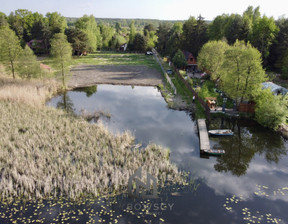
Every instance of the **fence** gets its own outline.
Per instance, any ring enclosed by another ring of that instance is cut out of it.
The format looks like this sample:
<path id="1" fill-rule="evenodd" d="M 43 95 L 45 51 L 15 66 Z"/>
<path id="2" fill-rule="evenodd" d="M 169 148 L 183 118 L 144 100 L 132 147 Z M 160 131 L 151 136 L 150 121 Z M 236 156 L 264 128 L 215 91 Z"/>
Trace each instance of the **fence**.
<path id="1" fill-rule="evenodd" d="M 209 120 L 210 118 L 210 109 L 206 102 L 199 97 L 197 93 L 192 87 L 183 77 L 179 72 L 178 69 L 177 69 L 172 65 L 175 71 L 177 76 L 179 77 L 186 87 L 193 95 L 194 97 L 195 95 L 195 99 L 197 99 L 202 106 L 205 111 L 206 116 Z"/>
<path id="2" fill-rule="evenodd" d="M 167 74 L 164 68 L 163 67 L 162 63 L 163 63 L 161 58 L 160 58 L 158 53 L 153 47 L 152 51 L 155 58 L 158 63 L 159 64 L 162 71 L 167 81 L 170 85 L 173 90 L 175 95 L 177 94 L 177 90 L 169 76 Z"/>
<path id="3" fill-rule="evenodd" d="M 197 93 L 191 86 L 183 77 L 179 72 L 178 69 L 175 68 L 173 64 L 172 63 L 172 67 L 176 73 L 176 74 L 181 80 L 187 88 L 199 102 L 202 106 L 205 111 L 206 116 L 209 120 L 210 118 L 210 109 L 206 102 L 199 97 Z M 165 77 L 171 86 L 175 93 L 176 96 L 176 88 L 172 82 L 170 78 L 167 74 L 162 65 L 162 60 L 159 56 L 158 52 L 153 48 L 152 51 L 154 55 L 155 58 L 159 64 L 165 76 Z"/>

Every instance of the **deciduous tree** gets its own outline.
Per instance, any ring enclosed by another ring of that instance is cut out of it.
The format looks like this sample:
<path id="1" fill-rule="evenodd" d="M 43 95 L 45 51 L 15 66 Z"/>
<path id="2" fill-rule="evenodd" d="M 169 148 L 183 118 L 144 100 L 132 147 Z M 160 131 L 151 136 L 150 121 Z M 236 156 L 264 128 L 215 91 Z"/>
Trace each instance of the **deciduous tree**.
<path id="1" fill-rule="evenodd" d="M 224 62 L 225 55 L 225 51 L 229 48 L 229 45 L 224 41 L 210 41 L 203 46 L 198 56 L 197 60 L 199 68 L 204 71 L 211 75 L 211 80 L 216 80 L 220 79 L 221 81 L 221 69 L 222 65 Z"/>
<path id="2" fill-rule="evenodd" d="M 4 65 L 6 68 L 6 70 L 12 73 L 14 80 L 15 78 L 15 63 L 18 57 L 22 50 L 21 45 L 20 47 L 20 42 L 14 31 L 8 28 L 9 27 L 5 27 L 1 29 L 0 30 L 0 60 Z"/>
<path id="3" fill-rule="evenodd" d="M 282 123 L 286 123 L 286 121 L 288 114 L 287 108 L 288 106 L 288 97 L 286 96 L 287 97 L 280 95 L 277 96 L 273 95 L 270 89 L 266 89 L 262 90 L 258 90 L 255 94 L 256 102 L 257 102 L 255 111 L 256 119 L 260 124 L 266 127 L 277 129 Z"/>
<path id="4" fill-rule="evenodd" d="M 62 33 L 59 33 L 54 35 L 52 40 L 51 41 L 51 55 L 52 55 L 56 65 L 60 69 L 62 77 L 62 83 L 64 88 L 66 88 L 65 80 L 66 72 L 67 74 L 69 67 L 68 69 L 69 62 L 71 59 L 72 52 L 72 48 L 70 44 L 67 40 L 67 39 L 66 35 Z"/>
<path id="5" fill-rule="evenodd" d="M 25 50 L 22 50 L 17 60 L 16 66 L 16 70 L 19 76 L 23 78 L 36 78 L 41 76 L 41 71 L 40 64 L 37 60 L 37 58 L 34 54 L 30 47 L 26 45 L 24 49 Z"/>
<path id="6" fill-rule="evenodd" d="M 234 45 L 226 50 L 225 55 L 224 62 L 221 69 L 222 69 L 223 76 L 221 76 L 223 81 L 223 88 L 229 97 L 236 100 L 236 104 L 245 100 L 249 100 L 253 99 L 253 91 L 258 88 L 260 84 L 266 80 L 266 75 L 264 70 L 262 66 L 262 61 L 260 52 L 256 48 L 252 47 L 248 42 L 247 46 L 244 41 L 236 41 Z"/>

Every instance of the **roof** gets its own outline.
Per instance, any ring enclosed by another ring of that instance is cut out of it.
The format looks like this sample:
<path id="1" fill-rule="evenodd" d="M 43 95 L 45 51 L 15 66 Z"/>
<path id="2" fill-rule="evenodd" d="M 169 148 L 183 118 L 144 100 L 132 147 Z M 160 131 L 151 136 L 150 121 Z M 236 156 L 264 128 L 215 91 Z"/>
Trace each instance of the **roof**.
<path id="1" fill-rule="evenodd" d="M 263 83 L 262 84 L 263 88 L 261 89 L 265 89 L 270 88 L 273 93 L 285 95 L 288 91 L 287 89 L 272 82 L 265 82 Z"/>
<path id="2" fill-rule="evenodd" d="M 191 56 L 194 58 L 193 54 L 191 52 L 184 50 L 183 53 L 187 61 Z"/>

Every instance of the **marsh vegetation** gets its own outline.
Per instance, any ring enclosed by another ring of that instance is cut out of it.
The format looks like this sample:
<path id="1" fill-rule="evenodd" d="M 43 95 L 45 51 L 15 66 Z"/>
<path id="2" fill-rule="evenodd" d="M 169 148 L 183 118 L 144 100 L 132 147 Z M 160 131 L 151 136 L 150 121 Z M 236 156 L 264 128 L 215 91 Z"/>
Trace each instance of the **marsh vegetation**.
<path id="1" fill-rule="evenodd" d="M 170 163 L 168 151 L 156 145 L 149 145 L 144 148 L 134 149 L 134 137 L 128 132 L 115 136 L 99 124 L 88 124 L 85 120 L 68 115 L 65 112 L 49 108 L 38 109 L 15 103 L 1 101 L 0 106 L 2 117 L 0 124 L 1 135 L 0 145 L 1 153 L 0 157 L 1 179 L 0 187 L 2 199 L 12 197 L 39 198 L 64 196 L 71 199 L 76 199 L 84 194 L 94 197 L 112 192 L 121 192 L 126 189 L 128 178 L 138 167 L 142 166 L 150 173 L 159 179 L 158 184 L 163 185 L 166 181 L 183 182 L 182 177 L 176 166 Z"/>

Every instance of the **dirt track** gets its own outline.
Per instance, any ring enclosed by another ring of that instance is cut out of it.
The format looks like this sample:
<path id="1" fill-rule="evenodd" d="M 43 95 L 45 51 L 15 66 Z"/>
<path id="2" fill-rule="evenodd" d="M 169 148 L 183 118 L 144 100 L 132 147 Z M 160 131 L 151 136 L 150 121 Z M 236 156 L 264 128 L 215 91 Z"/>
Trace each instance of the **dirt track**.
<path id="1" fill-rule="evenodd" d="M 80 65 L 75 67 L 71 70 L 72 76 L 68 83 L 68 88 L 83 87 L 98 84 L 128 85 L 154 86 L 162 84 L 162 76 L 160 72 L 155 69 L 144 66 L 126 66 L 122 65 L 118 66 L 108 65 Z"/>

